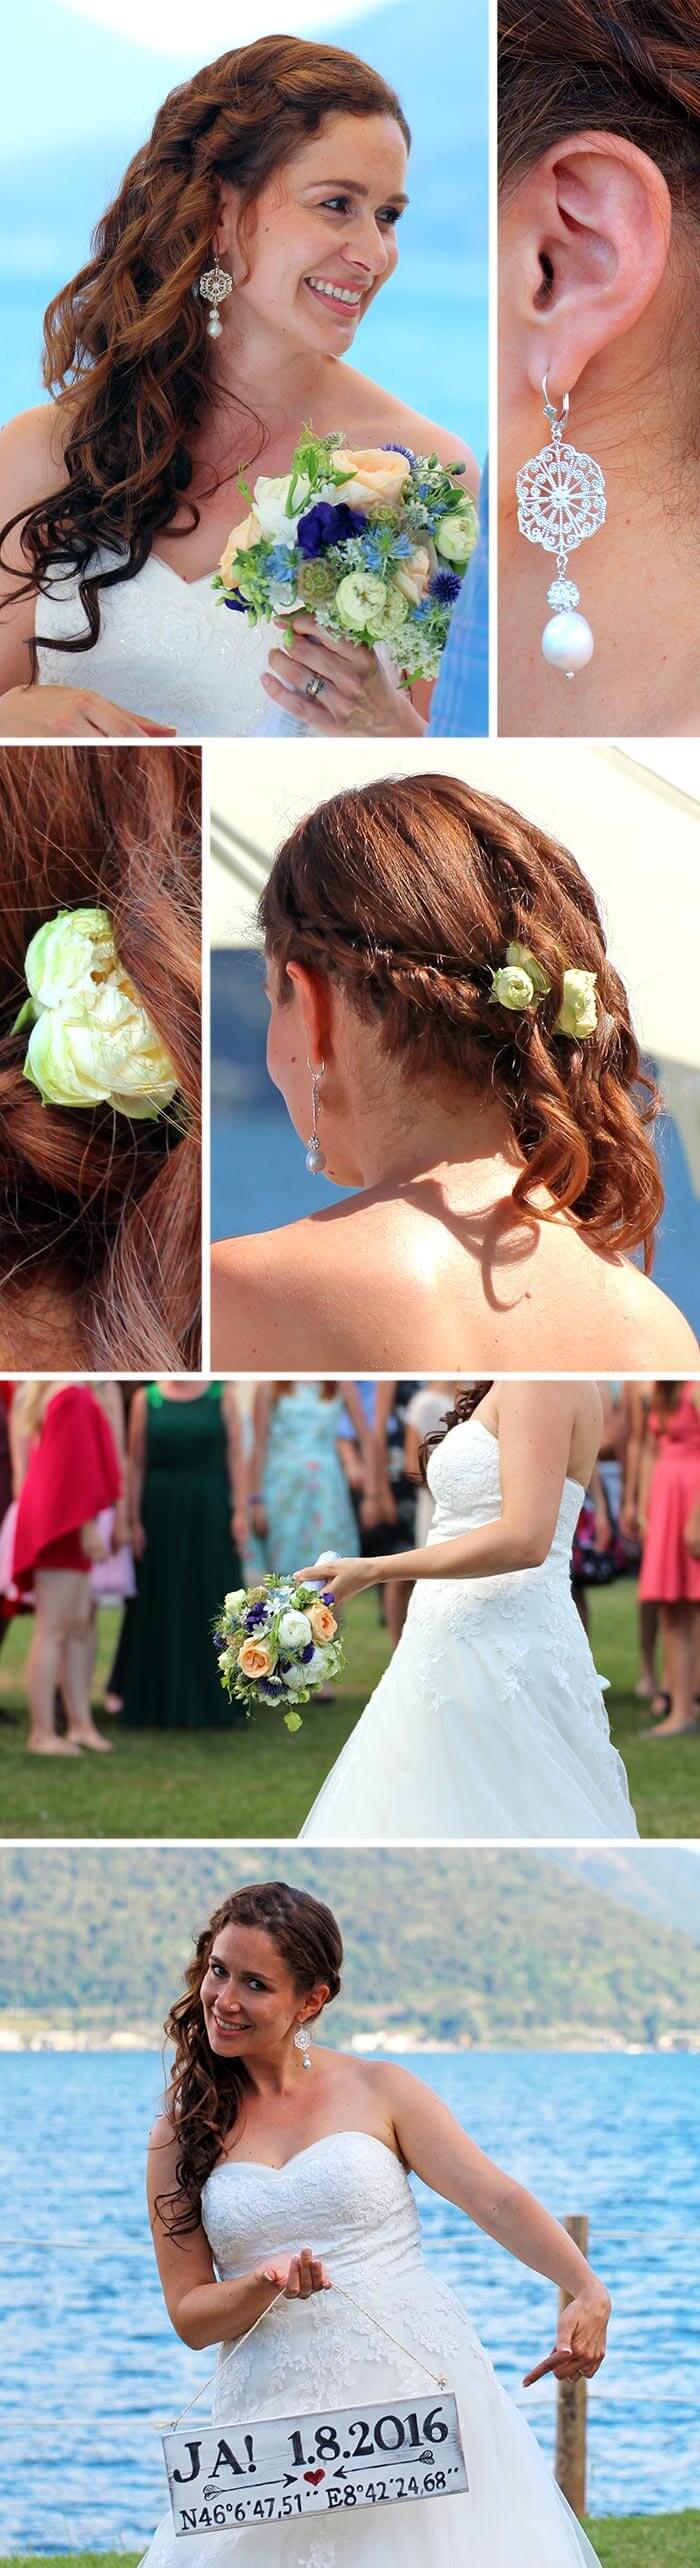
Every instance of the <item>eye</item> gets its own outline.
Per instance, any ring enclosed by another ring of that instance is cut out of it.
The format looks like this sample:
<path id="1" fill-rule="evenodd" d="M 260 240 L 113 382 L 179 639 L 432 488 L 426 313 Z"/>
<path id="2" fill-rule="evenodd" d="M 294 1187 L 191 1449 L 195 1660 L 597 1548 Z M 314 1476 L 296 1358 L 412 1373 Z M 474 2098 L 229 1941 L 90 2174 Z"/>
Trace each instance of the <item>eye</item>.
<path id="1" fill-rule="evenodd" d="M 251 1974 L 247 1975 L 247 1983 L 252 1990 L 265 1992 L 266 1985 L 262 1980 Z"/>
<path id="2" fill-rule="evenodd" d="M 341 195 L 326 200 L 322 200 L 323 207 L 328 210 L 347 212 L 350 205 L 350 198 L 346 195 Z"/>
<path id="3" fill-rule="evenodd" d="M 226 1977 L 226 1972 L 225 1967 L 221 1961 L 213 1958 L 210 1962 L 209 1968 L 213 1975 L 219 1977 Z"/>
<path id="4" fill-rule="evenodd" d="M 402 211 L 400 207 L 390 206 L 378 210 L 377 222 L 387 224 L 390 228 L 395 229 L 400 221 Z"/>

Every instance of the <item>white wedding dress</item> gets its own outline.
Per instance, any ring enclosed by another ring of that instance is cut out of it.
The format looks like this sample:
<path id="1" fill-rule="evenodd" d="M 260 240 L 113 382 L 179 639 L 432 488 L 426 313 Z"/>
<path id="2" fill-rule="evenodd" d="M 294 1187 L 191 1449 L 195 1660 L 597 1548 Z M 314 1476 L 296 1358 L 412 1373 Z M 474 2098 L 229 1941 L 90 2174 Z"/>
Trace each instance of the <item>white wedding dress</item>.
<path id="1" fill-rule="evenodd" d="M 638 1835 L 622 1762 L 611 1744 L 601 1685 L 570 1590 L 570 1559 L 574 1530 L 585 1492 L 576 1481 L 566 1478 L 552 1547 L 544 1563 L 534 1568 L 473 1579 L 416 1580 L 401 1639 L 384 1675 L 314 1804 L 300 1836 L 322 1844 L 419 1840 L 580 1840 L 629 1838 Z M 475 1416 L 451 1430 L 430 1456 L 427 1479 L 436 1503 L 428 1547 L 496 1520 L 501 1506 L 498 1442 Z"/>
<path id="2" fill-rule="evenodd" d="M 351 2130 L 320 2139 L 277 2170 L 241 2161 L 218 2165 L 203 2186 L 202 2216 L 219 2276 L 233 2278 L 266 2260 L 310 2244 L 369 2318 L 329 2291 L 306 2302 L 279 2302 L 244 2346 L 220 2348 L 213 2413 L 231 2423 L 380 2401 L 405 2394 L 429 2398 L 435 2384 L 421 2368 L 421 2358 L 433 2376 L 442 2374 L 458 2400 L 469 2493 L 389 2504 L 358 2510 L 320 2510 L 317 2517 L 176 2539 L 170 2515 L 162 2521 L 146 2556 L 150 2568 L 227 2568 L 237 2548 L 253 2568 L 597 2568 L 595 2554 L 563 2499 L 529 2428 L 503 2390 L 463 2308 L 449 2288 L 433 2279 L 423 2262 L 418 2218 L 412 2191 L 401 2162 L 378 2139 Z M 379 2320 L 407 2351 L 396 2351 L 380 2331 Z"/>
<path id="3" fill-rule="evenodd" d="M 172 726 L 189 738 L 251 736 L 264 727 L 270 708 L 260 682 L 275 636 L 268 625 L 253 626 L 246 615 L 231 611 L 220 603 L 209 574 L 189 583 L 153 553 L 133 579 L 100 591 L 101 630 L 95 648 L 69 653 L 40 645 L 38 652 L 38 682 L 89 688 L 122 708 Z M 85 634 L 87 628 L 74 571 L 54 580 L 36 604 L 36 632 L 65 639 Z M 106 552 L 99 554 L 100 567 L 111 567 L 120 557 Z"/>
<path id="4" fill-rule="evenodd" d="M 94 648 L 68 653 L 52 646 L 52 636 L 63 640 L 85 635 L 88 629 L 74 569 L 54 578 L 37 602 L 34 633 L 48 637 L 37 648 L 38 682 L 91 689 L 123 709 L 169 725 L 187 738 L 313 737 L 302 719 L 273 704 L 261 686 L 261 676 L 280 637 L 272 622 L 253 625 L 247 615 L 227 608 L 212 587 L 212 574 L 188 582 L 153 552 L 133 579 L 100 590 L 100 633 Z M 379 645 L 376 657 L 395 682 L 397 678 L 386 645 Z M 113 567 L 120 557 L 105 549 L 94 557 L 103 568 Z"/>

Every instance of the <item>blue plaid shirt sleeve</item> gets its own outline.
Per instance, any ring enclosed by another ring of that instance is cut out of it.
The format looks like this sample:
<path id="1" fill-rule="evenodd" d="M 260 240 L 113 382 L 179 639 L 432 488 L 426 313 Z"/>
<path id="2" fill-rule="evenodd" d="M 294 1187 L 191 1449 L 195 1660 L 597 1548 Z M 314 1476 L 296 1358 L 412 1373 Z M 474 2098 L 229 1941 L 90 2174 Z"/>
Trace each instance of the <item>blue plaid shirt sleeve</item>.
<path id="1" fill-rule="evenodd" d="M 453 618 L 432 703 L 429 731 L 435 737 L 487 738 L 489 726 L 489 687 L 488 468 L 486 462 L 481 486 L 479 540 Z"/>

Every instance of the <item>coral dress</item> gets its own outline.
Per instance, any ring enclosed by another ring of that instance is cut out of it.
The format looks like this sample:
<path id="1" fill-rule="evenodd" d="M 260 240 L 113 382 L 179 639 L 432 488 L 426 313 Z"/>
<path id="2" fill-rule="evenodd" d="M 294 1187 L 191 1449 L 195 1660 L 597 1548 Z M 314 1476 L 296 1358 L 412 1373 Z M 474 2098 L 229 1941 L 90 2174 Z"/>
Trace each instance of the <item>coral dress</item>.
<path id="1" fill-rule="evenodd" d="M 90 1563 L 80 1540 L 81 1527 L 93 1521 L 102 1510 L 116 1503 L 122 1485 L 114 1439 L 108 1421 L 88 1385 L 69 1385 L 52 1397 L 47 1406 L 39 1438 L 32 1451 L 17 1510 L 12 1567 L 14 1579 L 20 1591 L 30 1584 L 36 1569 L 56 1568 L 79 1570 L 89 1575 Z"/>
<path id="2" fill-rule="evenodd" d="M 691 1514 L 700 1502 L 700 1416 L 688 1387 L 684 1387 L 678 1406 L 663 1418 L 652 1410 L 648 1427 L 658 1447 L 650 1488 L 648 1520 L 639 1587 L 640 1600 L 668 1604 L 680 1602 L 700 1603 L 700 1561 L 688 1549 L 684 1534 Z"/>

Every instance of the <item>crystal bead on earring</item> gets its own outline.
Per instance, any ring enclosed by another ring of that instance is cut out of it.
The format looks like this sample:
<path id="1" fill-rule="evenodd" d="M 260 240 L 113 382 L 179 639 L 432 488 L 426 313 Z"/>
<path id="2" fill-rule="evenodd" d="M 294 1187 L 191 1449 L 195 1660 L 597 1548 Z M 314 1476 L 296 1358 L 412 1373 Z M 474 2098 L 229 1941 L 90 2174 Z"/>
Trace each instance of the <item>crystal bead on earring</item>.
<path id="1" fill-rule="evenodd" d="M 315 1067 L 307 1058 L 307 1067 L 311 1075 L 312 1085 L 312 1131 L 306 1152 L 305 1163 L 308 1173 L 314 1175 L 323 1171 L 326 1165 L 325 1155 L 321 1145 L 318 1126 L 319 1092 L 321 1080 L 324 1074 L 325 1064 L 323 1060 Z"/>
<path id="2" fill-rule="evenodd" d="M 199 280 L 199 295 L 212 306 L 207 322 L 207 334 L 212 338 L 218 338 L 222 332 L 222 324 L 219 316 L 218 307 L 232 290 L 233 281 L 230 273 L 221 267 L 217 252 L 214 267 L 202 274 Z"/>
<path id="3" fill-rule="evenodd" d="M 542 384 L 545 416 L 551 427 L 551 442 L 525 463 L 516 479 L 519 530 L 526 538 L 556 556 L 557 578 L 549 585 L 548 602 L 554 611 L 543 632 L 541 649 L 548 664 L 561 670 L 569 680 L 592 659 L 595 639 L 586 618 L 577 612 L 581 596 L 575 583 L 566 577 L 569 553 L 598 530 L 607 513 L 603 471 L 591 456 L 565 441 L 563 434 L 569 412 L 569 393 L 563 393 L 560 416 L 549 398 L 547 373 Z"/>
<path id="4" fill-rule="evenodd" d="M 311 2061 L 308 2055 L 311 2047 L 312 2036 L 306 2024 L 302 2023 L 297 2028 L 294 2035 L 294 2046 L 303 2054 L 301 2065 L 306 2070 L 311 2070 Z"/>

